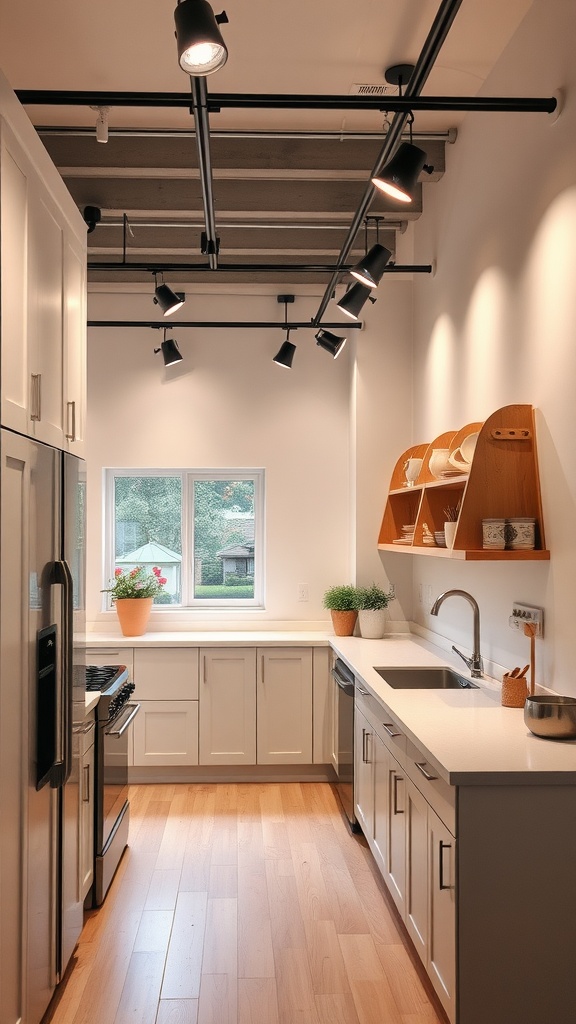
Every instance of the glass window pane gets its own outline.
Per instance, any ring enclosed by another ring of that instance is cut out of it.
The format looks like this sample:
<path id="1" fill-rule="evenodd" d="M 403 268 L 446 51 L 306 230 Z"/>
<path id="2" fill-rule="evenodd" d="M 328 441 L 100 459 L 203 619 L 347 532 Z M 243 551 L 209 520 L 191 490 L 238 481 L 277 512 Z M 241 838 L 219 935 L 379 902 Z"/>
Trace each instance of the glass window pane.
<path id="1" fill-rule="evenodd" d="M 160 568 L 167 582 L 163 592 L 154 599 L 154 604 L 180 604 L 182 600 L 182 481 L 180 476 L 120 475 L 115 477 L 114 506 L 115 567 L 126 571 L 141 565 L 150 573 L 154 567 Z"/>
<path id="2" fill-rule="evenodd" d="M 253 479 L 234 480 L 230 479 L 195 479 L 194 484 L 194 506 L 193 521 L 194 543 L 194 598 L 202 600 L 220 600 L 227 602 L 254 598 L 254 547 L 255 543 L 254 514 L 255 484 Z"/>

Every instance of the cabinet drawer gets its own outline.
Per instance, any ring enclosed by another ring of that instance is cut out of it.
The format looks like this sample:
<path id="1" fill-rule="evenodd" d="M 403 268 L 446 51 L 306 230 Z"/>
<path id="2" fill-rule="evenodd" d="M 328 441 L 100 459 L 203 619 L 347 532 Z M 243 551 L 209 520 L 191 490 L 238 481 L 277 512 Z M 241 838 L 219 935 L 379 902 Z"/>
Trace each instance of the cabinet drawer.
<path id="1" fill-rule="evenodd" d="M 356 682 L 356 706 L 361 710 L 383 742 L 400 764 L 404 765 L 407 740 L 402 728 L 388 710 L 385 705 L 362 687 Z"/>
<path id="2" fill-rule="evenodd" d="M 136 696 L 142 700 L 198 700 L 198 674 L 199 656 L 197 648 L 159 648 L 141 649 L 135 648 L 134 653 L 134 681 L 136 685 Z"/>
<path id="3" fill-rule="evenodd" d="M 407 740 L 405 770 L 414 784 L 420 791 L 444 824 L 455 837 L 456 832 L 455 811 L 455 788 L 439 776 L 437 770 L 427 761 L 425 756 L 422 752 L 412 741 Z"/>

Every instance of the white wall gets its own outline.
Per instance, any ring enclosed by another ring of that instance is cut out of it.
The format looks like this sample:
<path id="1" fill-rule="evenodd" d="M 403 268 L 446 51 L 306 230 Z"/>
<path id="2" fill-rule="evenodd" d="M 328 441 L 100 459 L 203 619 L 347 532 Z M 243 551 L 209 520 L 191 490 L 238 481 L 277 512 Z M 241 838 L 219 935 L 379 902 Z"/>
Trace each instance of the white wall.
<path id="1" fill-rule="evenodd" d="M 527 662 L 530 642 L 507 627 L 513 599 L 545 607 L 545 639 L 538 642 L 538 680 L 564 693 L 576 694 L 574 659 L 576 576 L 576 406 L 573 398 L 576 363 L 576 69 L 574 58 L 576 7 L 572 0 L 537 0 L 484 87 L 485 95 L 549 96 L 561 87 L 565 92 L 564 110 L 555 124 L 550 114 L 468 114 L 455 146 L 447 149 L 447 172 L 439 184 L 425 186 L 424 214 L 415 231 L 415 260 L 437 262 L 435 277 L 415 281 L 414 443 L 485 417 L 492 411 L 508 403 L 530 403 L 537 408 L 537 430 L 547 546 L 551 549 L 551 563 L 469 564 L 422 557 L 414 559 L 414 616 L 418 623 L 469 648 L 471 641 L 471 611 L 463 601 L 449 600 L 435 620 L 418 601 L 421 583 L 432 587 L 433 596 L 452 586 L 469 590 L 480 603 L 483 653 L 502 666 Z"/>
<path id="2" fill-rule="evenodd" d="M 101 614 L 102 561 L 102 470 L 106 467 L 264 467 L 266 471 L 266 610 L 236 613 L 233 621 L 213 613 L 185 613 L 179 622 L 183 629 L 211 624 L 244 627 L 304 622 L 311 626 L 327 621 L 321 598 L 328 585 L 353 579 L 350 435 L 350 347 L 335 361 L 316 346 L 312 330 L 292 333 L 297 352 L 291 372 L 278 367 L 272 360 L 284 336 L 279 330 L 174 330 L 185 361 L 172 370 L 164 371 L 161 356 L 153 354 L 163 335 L 148 329 L 90 328 L 89 333 L 88 397 L 89 535 L 92 539 L 88 562 L 89 623 L 114 626 L 115 614 Z M 174 318 L 208 320 L 283 320 L 284 312 L 274 293 L 202 294 L 198 286 L 188 288 L 188 302 Z M 147 294 L 90 294 L 89 319 L 157 319 L 149 290 Z M 304 296 L 289 308 L 289 319 L 308 321 L 317 309 L 318 297 Z M 309 603 L 297 603 L 298 583 L 309 584 Z"/>

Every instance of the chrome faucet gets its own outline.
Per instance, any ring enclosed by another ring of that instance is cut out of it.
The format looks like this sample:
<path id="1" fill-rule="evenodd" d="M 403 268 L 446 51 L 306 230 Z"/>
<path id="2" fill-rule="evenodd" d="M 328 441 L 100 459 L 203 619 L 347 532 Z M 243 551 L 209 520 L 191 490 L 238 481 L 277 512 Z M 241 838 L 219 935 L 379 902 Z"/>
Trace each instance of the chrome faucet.
<path id="1" fill-rule="evenodd" d="M 453 645 L 452 650 L 460 656 L 470 670 L 472 678 L 481 678 L 483 671 L 483 664 L 480 652 L 480 614 L 478 605 L 476 601 L 468 592 L 458 589 L 453 589 L 445 592 L 438 596 L 430 610 L 431 615 L 437 616 L 440 607 L 446 598 L 453 596 L 459 596 L 465 599 L 472 606 L 474 618 L 473 627 L 473 650 L 471 659 L 466 657 Z"/>

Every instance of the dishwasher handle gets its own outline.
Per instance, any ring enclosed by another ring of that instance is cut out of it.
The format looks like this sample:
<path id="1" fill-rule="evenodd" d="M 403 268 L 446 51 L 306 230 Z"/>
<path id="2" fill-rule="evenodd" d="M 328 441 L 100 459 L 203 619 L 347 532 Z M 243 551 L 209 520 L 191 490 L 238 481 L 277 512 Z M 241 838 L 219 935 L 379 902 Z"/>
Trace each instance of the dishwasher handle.
<path id="1" fill-rule="evenodd" d="M 338 687 L 344 691 L 349 696 L 354 696 L 355 689 L 354 686 L 354 682 L 341 676 L 336 667 L 335 667 L 330 671 Z"/>

